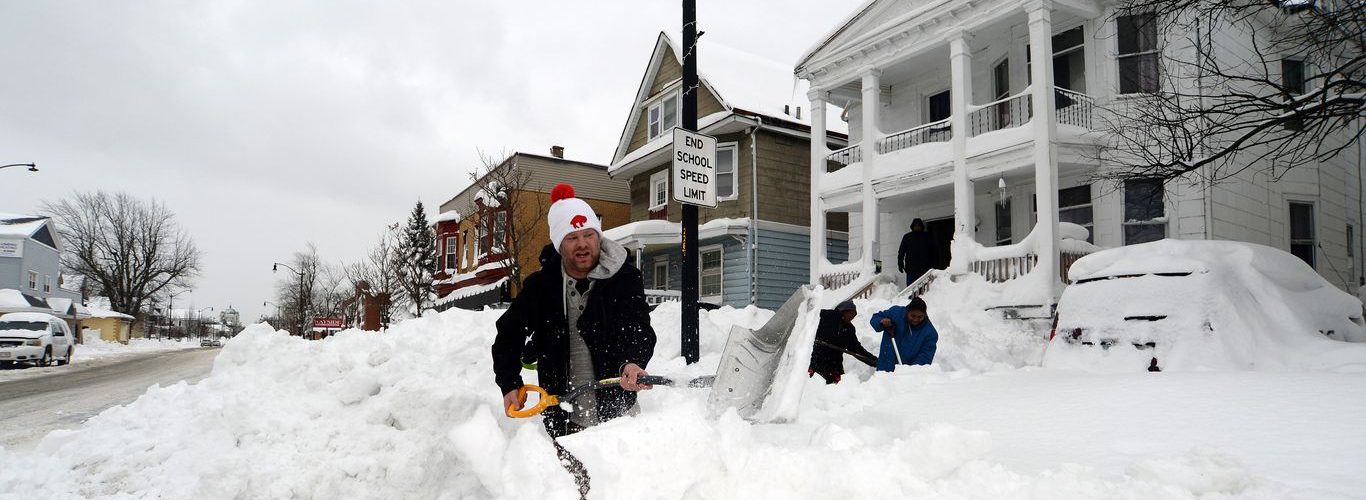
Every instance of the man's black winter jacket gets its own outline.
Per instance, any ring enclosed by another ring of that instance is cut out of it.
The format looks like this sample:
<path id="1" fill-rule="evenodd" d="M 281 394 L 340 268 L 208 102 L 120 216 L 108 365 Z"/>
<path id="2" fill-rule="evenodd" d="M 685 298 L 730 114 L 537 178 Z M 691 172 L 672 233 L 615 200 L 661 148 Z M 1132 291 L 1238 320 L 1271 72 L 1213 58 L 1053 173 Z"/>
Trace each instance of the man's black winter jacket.
<path id="1" fill-rule="evenodd" d="M 526 355 L 537 360 L 539 385 L 551 394 L 562 395 L 568 392 L 569 368 L 568 324 L 564 313 L 563 282 L 560 257 L 556 253 L 547 259 L 542 269 L 533 273 L 524 280 L 521 292 L 497 322 L 497 335 L 491 350 L 496 382 L 503 395 L 524 385 L 520 375 L 522 352 L 529 336 L 537 352 Z M 630 362 L 646 369 L 655 347 L 656 337 L 651 325 L 640 271 L 628 262 L 609 278 L 594 280 L 584 311 L 578 322 L 578 329 L 592 356 L 595 379 L 618 377 L 623 366 Z M 598 411 L 604 420 L 620 416 L 636 403 L 635 393 L 614 388 L 597 391 Z M 547 428 L 553 435 L 562 434 L 568 416 L 562 411 L 552 408 L 544 412 Z"/>

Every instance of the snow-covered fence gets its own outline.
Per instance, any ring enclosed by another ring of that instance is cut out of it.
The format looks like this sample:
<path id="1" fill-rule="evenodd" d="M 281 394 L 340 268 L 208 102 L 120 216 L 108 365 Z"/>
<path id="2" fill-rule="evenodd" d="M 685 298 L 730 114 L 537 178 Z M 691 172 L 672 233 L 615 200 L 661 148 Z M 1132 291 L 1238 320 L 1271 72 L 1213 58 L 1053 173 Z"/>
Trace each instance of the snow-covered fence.
<path id="1" fill-rule="evenodd" d="M 666 302 L 681 301 L 681 291 L 675 290 L 667 290 L 645 289 L 645 295 L 647 304 L 652 305 L 658 305 Z"/>
<path id="2" fill-rule="evenodd" d="M 848 285 L 857 279 L 861 274 L 861 270 L 844 270 L 826 273 L 821 275 L 820 279 L 820 283 L 825 289 L 830 290 L 838 289 Z"/>
<path id="3" fill-rule="evenodd" d="M 911 128 L 907 130 L 890 135 L 878 142 L 878 151 L 884 154 L 932 142 L 948 142 L 952 137 L 951 127 L 948 119 L 944 119 Z"/>
<path id="4" fill-rule="evenodd" d="M 840 168 L 862 161 L 862 154 L 859 145 L 854 145 L 836 151 L 827 156 L 827 161 L 838 164 Z"/>
<path id="5" fill-rule="evenodd" d="M 1020 126 L 1032 119 L 1032 96 L 1028 87 L 1021 93 L 1003 98 L 985 105 L 970 107 L 968 118 L 969 137 L 974 137 L 981 134 Z"/>

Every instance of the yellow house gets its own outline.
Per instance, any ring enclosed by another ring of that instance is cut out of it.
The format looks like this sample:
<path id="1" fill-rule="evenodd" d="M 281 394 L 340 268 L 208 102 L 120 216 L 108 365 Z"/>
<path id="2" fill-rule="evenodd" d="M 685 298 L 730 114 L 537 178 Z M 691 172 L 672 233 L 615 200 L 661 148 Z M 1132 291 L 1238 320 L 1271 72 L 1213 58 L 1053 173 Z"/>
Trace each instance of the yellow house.
<path id="1" fill-rule="evenodd" d="M 129 315 L 102 309 L 90 308 L 90 317 L 81 321 L 83 333 L 88 330 L 98 331 L 100 339 L 107 342 L 119 342 L 127 345 L 130 335 L 130 328 L 134 318 Z"/>

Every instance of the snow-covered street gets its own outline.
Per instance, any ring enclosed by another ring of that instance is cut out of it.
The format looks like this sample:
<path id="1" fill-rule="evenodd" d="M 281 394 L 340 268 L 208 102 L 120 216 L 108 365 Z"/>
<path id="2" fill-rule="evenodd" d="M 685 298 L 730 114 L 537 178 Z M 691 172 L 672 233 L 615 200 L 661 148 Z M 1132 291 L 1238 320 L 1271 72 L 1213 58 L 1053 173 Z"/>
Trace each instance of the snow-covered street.
<path id="1" fill-rule="evenodd" d="M 23 379 L 0 381 L 0 446 L 22 449 L 31 449 L 38 439 L 54 430 L 78 428 L 87 419 L 111 407 L 130 403 L 153 385 L 172 385 L 183 380 L 193 383 L 207 374 L 217 350 L 144 351 L 100 358 L 98 362 L 18 371 L 33 372 Z"/>
<path id="2" fill-rule="evenodd" d="M 1366 414 L 1366 373 L 1206 372 L 1099 374 L 1032 368 L 951 369 L 936 365 L 873 375 L 857 371 L 838 386 L 807 380 L 795 423 L 753 424 L 728 413 L 712 418 L 706 411 L 707 390 L 659 387 L 642 396 L 642 415 L 614 421 L 560 440 L 592 474 L 592 498 L 1330 498 L 1360 498 L 1366 489 L 1366 437 L 1353 416 Z M 384 335 L 352 330 L 319 342 L 300 341 L 258 324 L 227 343 L 203 382 L 152 388 L 134 403 L 104 412 L 74 431 L 54 433 L 31 450 L 0 450 L 0 488 L 11 498 L 80 498 L 124 494 L 149 498 L 266 498 L 299 497 L 396 498 L 573 498 L 578 496 L 537 419 L 509 420 L 499 409 L 488 353 L 497 313 L 453 310 L 398 324 Z M 662 307 L 652 316 L 660 337 L 650 372 L 684 379 L 714 370 L 724 334 L 732 324 L 753 326 L 767 319 L 767 311 L 723 309 L 702 314 L 703 361 L 688 367 L 678 355 L 676 307 Z M 976 344 L 943 342 L 944 359 L 971 359 Z"/>

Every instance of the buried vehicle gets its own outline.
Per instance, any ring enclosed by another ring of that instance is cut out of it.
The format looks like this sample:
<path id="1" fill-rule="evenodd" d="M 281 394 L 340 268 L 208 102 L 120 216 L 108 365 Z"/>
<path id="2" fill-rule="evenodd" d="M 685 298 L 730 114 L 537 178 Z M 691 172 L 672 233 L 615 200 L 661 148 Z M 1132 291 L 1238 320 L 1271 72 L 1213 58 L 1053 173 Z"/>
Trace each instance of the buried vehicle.
<path id="1" fill-rule="evenodd" d="M 60 365 L 71 363 L 74 348 L 71 336 L 66 323 L 51 314 L 24 312 L 7 314 L 0 318 L 0 363 L 11 365 L 17 362 L 31 363 L 37 366 L 47 366 L 55 362 Z"/>
<path id="2" fill-rule="evenodd" d="M 1107 371 L 1229 369 L 1236 370 L 1265 369 L 1366 370 L 1366 344 L 1355 344 L 1366 340 L 1361 301 L 1335 287 L 1297 257 L 1270 247 L 1243 242 L 1167 240 L 1098 251 L 1077 261 L 1068 272 L 1072 281 L 1058 302 L 1055 324 L 1043 361 L 1044 367 Z"/>

